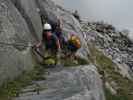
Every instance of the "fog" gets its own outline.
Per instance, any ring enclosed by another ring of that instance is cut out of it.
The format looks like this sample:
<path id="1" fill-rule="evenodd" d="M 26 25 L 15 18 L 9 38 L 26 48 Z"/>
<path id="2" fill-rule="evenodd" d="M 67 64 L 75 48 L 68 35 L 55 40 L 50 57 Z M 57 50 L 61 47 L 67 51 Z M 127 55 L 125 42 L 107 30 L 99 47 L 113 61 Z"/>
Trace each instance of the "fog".
<path id="1" fill-rule="evenodd" d="M 115 26 L 119 29 L 128 29 L 133 32 L 133 12 L 132 14 L 133 6 L 133 0 L 53 0 L 57 3 L 70 10 L 74 11 L 76 9 L 78 10 L 83 19 L 87 19 L 87 18 L 91 21 L 100 21 L 102 20 L 109 23 L 114 25 Z"/>

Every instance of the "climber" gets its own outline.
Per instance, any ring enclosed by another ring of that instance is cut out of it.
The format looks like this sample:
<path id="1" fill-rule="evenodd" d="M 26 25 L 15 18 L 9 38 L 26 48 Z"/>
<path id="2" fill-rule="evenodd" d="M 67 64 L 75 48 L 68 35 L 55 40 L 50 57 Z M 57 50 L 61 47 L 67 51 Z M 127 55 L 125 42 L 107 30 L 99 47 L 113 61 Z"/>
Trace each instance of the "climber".
<path id="1" fill-rule="evenodd" d="M 62 17 L 58 17 L 57 19 L 57 23 L 56 23 L 54 32 L 59 39 L 60 39 L 62 35 L 62 31 L 63 27 Z"/>
<path id="2" fill-rule="evenodd" d="M 53 32 L 58 38 L 60 42 L 62 50 L 64 47 L 64 45 L 66 45 L 66 43 L 65 39 L 63 35 L 63 21 L 62 17 L 58 17 L 57 20 L 57 21 L 54 32 Z"/>
<path id="3" fill-rule="evenodd" d="M 48 52 L 45 52 L 44 56 L 51 56 L 51 58 L 54 58 L 56 64 L 58 60 L 57 56 L 59 56 L 57 54 L 60 49 L 60 44 L 58 39 L 56 35 L 52 34 L 52 30 L 51 32 L 52 29 L 50 24 L 46 23 L 45 22 L 43 31 L 42 36 L 42 41 L 35 46 L 38 48 L 42 45 L 42 47 L 44 43 L 45 50 Z"/>
<path id="4" fill-rule="evenodd" d="M 72 57 L 76 57 L 76 53 L 79 48 L 81 48 L 81 43 L 79 37 L 73 34 L 70 34 L 70 35 L 67 42 L 67 46 L 69 53 L 67 55 L 68 58 L 69 56 Z"/>

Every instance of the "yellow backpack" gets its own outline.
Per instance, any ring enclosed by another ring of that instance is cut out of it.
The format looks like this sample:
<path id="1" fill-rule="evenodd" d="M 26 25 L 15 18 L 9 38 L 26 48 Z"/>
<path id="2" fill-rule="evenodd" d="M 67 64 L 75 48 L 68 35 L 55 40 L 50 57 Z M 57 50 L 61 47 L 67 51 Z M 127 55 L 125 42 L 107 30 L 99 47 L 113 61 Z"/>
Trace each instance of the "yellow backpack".
<path id="1" fill-rule="evenodd" d="M 81 47 L 81 43 L 79 37 L 78 37 L 75 35 L 71 35 L 70 40 L 69 38 L 69 42 L 73 44 L 75 47 L 80 48 Z"/>

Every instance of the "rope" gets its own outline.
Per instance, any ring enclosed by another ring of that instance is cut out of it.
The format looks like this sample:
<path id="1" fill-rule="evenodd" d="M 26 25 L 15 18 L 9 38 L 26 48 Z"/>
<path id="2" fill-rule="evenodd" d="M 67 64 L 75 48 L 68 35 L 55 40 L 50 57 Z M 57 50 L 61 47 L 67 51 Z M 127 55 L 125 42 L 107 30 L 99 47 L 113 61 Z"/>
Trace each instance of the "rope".
<path id="1" fill-rule="evenodd" d="M 31 44 L 25 45 L 27 44 L 21 43 L 12 43 L 0 42 L 0 45 L 13 46 L 18 46 L 29 47 L 33 47 L 33 45 Z"/>

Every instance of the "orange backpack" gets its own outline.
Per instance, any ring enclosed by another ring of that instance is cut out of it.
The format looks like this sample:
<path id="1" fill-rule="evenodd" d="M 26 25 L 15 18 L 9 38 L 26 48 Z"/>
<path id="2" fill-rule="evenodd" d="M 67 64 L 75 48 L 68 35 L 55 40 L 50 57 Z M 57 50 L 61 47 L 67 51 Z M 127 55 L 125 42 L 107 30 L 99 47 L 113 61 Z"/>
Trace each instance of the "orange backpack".
<path id="1" fill-rule="evenodd" d="M 81 43 L 79 37 L 75 35 L 71 35 L 70 40 L 69 38 L 69 42 L 73 44 L 75 47 L 80 48 L 81 48 Z"/>

